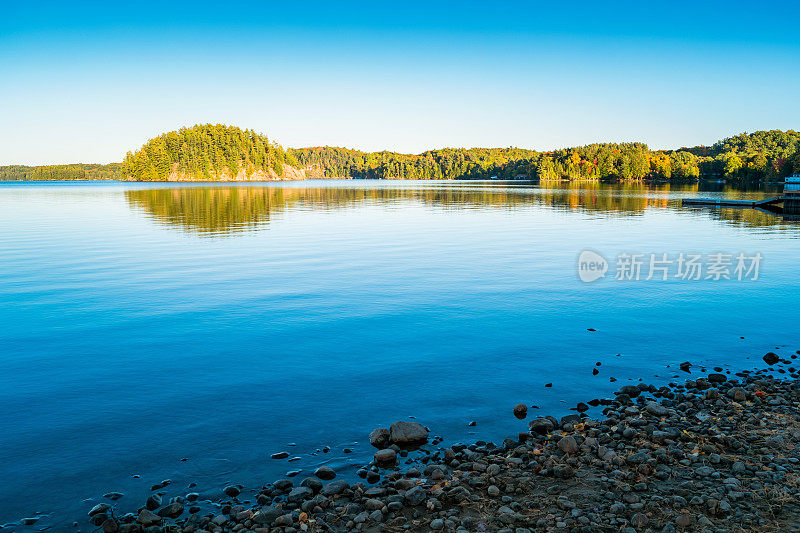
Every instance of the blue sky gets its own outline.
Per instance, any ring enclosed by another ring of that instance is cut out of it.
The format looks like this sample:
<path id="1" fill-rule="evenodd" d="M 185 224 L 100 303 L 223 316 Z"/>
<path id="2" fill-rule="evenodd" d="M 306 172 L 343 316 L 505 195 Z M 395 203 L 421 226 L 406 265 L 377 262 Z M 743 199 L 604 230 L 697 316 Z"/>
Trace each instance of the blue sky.
<path id="1" fill-rule="evenodd" d="M 712 143 L 731 134 L 762 129 L 800 129 L 800 2 L 534 2 L 355 3 L 185 2 L 31 2 L 2 3 L 0 16 L 0 163 L 115 162 L 156 134 L 196 123 L 217 122 L 258 129 L 286 146 L 338 145 L 362 149 L 413 152 L 447 146 L 514 146 L 545 149 L 604 141 L 641 140 L 656 148 Z"/>

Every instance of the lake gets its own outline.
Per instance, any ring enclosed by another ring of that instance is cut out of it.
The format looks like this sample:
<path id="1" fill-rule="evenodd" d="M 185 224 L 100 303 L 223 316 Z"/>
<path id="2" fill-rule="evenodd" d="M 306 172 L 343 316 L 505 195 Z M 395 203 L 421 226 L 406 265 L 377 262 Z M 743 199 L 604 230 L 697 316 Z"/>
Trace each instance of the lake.
<path id="1" fill-rule="evenodd" d="M 764 198 L 770 191 L 674 186 L 334 180 L 249 184 L 57 183 L 0 183 L 0 428 L 0 521 L 13 529 L 22 517 L 42 516 L 34 527 L 89 529 L 85 512 L 112 490 L 125 493 L 117 503 L 123 512 L 135 511 L 158 481 L 170 479 L 169 496 L 186 494 L 189 482 L 207 499 L 221 498 L 221 488 L 232 481 L 254 490 L 294 469 L 303 477 L 325 463 L 347 478 L 372 458 L 369 431 L 412 416 L 449 442 L 504 439 L 528 428 L 510 412 L 517 402 L 540 407 L 532 412 L 562 416 L 580 401 L 607 396 L 632 379 L 664 384 L 676 378 L 680 362 L 735 371 L 763 367 L 761 356 L 768 351 L 792 353 L 800 347 L 798 320 L 799 223 L 757 210 L 682 208 L 683 197 Z M 585 250 L 608 262 L 605 276 L 588 283 L 579 276 L 578 257 Z M 680 275 L 679 254 L 700 256 L 704 270 L 699 279 Z M 652 253 L 668 269 L 646 280 Z M 278 451 L 288 451 L 297 461 L 270 459 Z M 640 260 L 641 276 L 620 266 Z M 736 270 L 738 253 L 746 260 L 747 271 Z"/>

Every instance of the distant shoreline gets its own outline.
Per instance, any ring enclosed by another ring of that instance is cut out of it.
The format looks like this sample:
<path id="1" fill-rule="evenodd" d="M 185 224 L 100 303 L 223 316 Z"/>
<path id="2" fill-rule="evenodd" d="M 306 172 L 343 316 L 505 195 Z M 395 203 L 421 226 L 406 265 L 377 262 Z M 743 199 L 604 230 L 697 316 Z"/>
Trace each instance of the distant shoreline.
<path id="1" fill-rule="evenodd" d="M 702 178 L 690 180 L 680 179 L 668 179 L 648 178 L 624 180 L 576 179 L 540 179 L 536 178 L 512 179 L 466 178 L 442 179 L 392 179 L 348 177 L 312 177 L 301 179 L 238 180 L 140 180 L 100 179 L 57 179 L 35 180 L 0 180 L 0 184 L 7 183 L 84 183 L 103 182 L 126 183 L 203 183 L 207 184 L 224 183 L 279 183 L 313 181 L 339 181 L 390 182 L 478 182 L 501 183 L 628 183 L 671 184 L 712 183 L 724 184 L 727 182 L 711 178 Z M 763 180 L 749 185 L 763 184 L 778 185 L 783 185 L 783 180 Z"/>
<path id="2" fill-rule="evenodd" d="M 739 134 L 716 142 L 712 145 L 653 150 L 641 142 L 596 143 L 575 147 L 544 150 L 517 148 L 436 148 L 419 154 L 406 154 L 388 151 L 372 152 L 329 146 L 285 149 L 272 139 L 254 131 L 221 124 L 199 124 L 153 137 L 136 151 L 128 153 L 122 162 L 102 165 L 89 163 L 35 166 L 17 165 L 0 166 L 0 180 L 42 180 L 117 179 L 124 177 L 139 181 L 251 181 L 253 176 L 270 181 L 283 179 L 328 178 L 345 175 L 355 178 L 445 180 L 462 179 L 618 180 L 622 181 L 657 180 L 688 182 L 699 180 L 717 180 L 739 184 L 778 181 L 800 170 L 800 132 L 775 130 Z"/>

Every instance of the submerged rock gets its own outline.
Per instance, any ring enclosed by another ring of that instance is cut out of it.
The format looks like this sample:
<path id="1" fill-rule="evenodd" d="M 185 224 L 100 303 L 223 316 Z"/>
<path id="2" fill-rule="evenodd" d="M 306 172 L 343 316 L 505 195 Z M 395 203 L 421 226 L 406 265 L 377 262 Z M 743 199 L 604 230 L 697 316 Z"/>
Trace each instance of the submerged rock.
<path id="1" fill-rule="evenodd" d="M 227 496 L 231 497 L 235 497 L 239 495 L 241 491 L 239 487 L 237 486 L 232 485 L 224 488 L 223 491 Z"/>
<path id="2" fill-rule="evenodd" d="M 146 501 L 145 505 L 148 510 L 153 511 L 159 508 L 162 504 L 162 497 L 158 494 L 154 494 L 149 497 Z"/>
<path id="3" fill-rule="evenodd" d="M 104 513 L 111 508 L 109 504 L 103 503 L 101 503 L 96 505 L 88 512 L 88 516 L 93 516 L 100 513 Z"/>

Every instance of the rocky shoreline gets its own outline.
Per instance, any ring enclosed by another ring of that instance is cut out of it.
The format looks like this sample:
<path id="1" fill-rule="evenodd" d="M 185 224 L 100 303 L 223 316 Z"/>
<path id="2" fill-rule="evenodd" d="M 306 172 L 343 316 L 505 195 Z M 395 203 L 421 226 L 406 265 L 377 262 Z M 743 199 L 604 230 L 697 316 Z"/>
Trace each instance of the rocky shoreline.
<path id="1" fill-rule="evenodd" d="M 622 387 L 612 399 L 596 399 L 575 407 L 576 413 L 561 418 L 537 417 L 530 421 L 528 431 L 498 443 L 484 442 L 440 448 L 440 437 L 429 439 L 427 428 L 415 422 L 402 421 L 373 431 L 369 440 L 377 449 L 372 462 L 357 472 L 363 481 L 352 483 L 336 478 L 334 470 L 323 466 L 307 479 L 282 479 L 263 486 L 255 501 L 239 500 L 240 486 L 220 487 L 218 494 L 198 494 L 160 484 L 153 487 L 153 494 L 137 512 L 121 515 L 111 502 L 99 504 L 89 511 L 89 523 L 107 533 L 178 531 L 189 532 L 405 531 L 502 532 L 554 531 L 565 532 L 622 531 L 626 533 L 653 531 L 800 531 L 800 375 L 793 366 L 796 353 L 785 359 L 771 352 L 763 357 L 769 369 L 733 373 L 687 374 L 687 381 L 658 387 L 642 383 Z M 509 416 L 528 417 L 526 405 L 509 406 Z M 600 418 L 585 415 L 590 406 L 603 408 Z M 214 505 L 213 514 L 199 505 L 200 500 Z M 687 361 L 680 368 L 689 373 L 693 367 Z"/>

